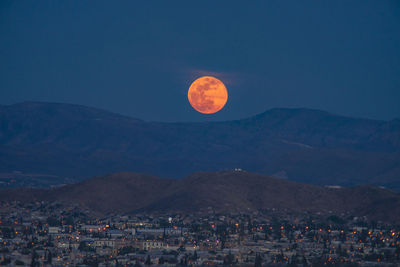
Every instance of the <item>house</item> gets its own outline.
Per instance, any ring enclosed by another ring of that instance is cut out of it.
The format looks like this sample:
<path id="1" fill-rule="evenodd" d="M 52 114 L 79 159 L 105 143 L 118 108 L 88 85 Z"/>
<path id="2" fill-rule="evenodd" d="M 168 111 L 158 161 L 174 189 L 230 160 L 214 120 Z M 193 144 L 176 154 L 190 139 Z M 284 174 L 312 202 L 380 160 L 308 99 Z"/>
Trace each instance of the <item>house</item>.
<path id="1" fill-rule="evenodd" d="M 61 230 L 60 227 L 49 227 L 48 229 L 48 233 L 51 234 L 56 234 L 60 233 Z"/>
<path id="2" fill-rule="evenodd" d="M 160 249 L 164 248 L 164 246 L 163 242 L 159 241 L 141 241 L 141 249 L 145 250 Z"/>

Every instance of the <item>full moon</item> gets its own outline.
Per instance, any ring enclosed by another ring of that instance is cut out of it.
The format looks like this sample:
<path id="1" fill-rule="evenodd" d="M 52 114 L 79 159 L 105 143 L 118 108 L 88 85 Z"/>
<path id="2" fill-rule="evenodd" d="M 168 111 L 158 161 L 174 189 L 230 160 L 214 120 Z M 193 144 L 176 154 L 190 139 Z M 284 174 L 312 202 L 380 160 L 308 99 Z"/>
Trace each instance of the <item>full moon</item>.
<path id="1" fill-rule="evenodd" d="M 195 110 L 201 113 L 206 114 L 210 114 L 215 113 L 222 109 L 226 103 L 228 98 L 227 90 L 223 82 L 216 78 L 211 76 L 204 76 L 195 80 L 191 85 L 188 91 L 188 98 L 191 105 Z"/>

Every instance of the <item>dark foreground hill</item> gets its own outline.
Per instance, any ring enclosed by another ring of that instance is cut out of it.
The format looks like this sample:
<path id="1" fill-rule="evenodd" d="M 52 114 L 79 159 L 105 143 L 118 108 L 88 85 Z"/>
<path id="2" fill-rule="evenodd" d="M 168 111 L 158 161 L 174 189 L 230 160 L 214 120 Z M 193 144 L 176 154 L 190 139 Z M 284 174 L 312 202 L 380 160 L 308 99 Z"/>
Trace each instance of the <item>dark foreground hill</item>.
<path id="1" fill-rule="evenodd" d="M 236 121 L 197 123 L 167 123 L 147 122 L 88 107 L 64 104 L 27 102 L 8 106 L 0 106 L 0 178 L 0 186 L 13 180 L 26 179 L 30 176 L 48 186 L 50 176 L 57 183 L 64 183 L 68 178 L 78 180 L 88 177 L 121 171 L 141 172 L 164 177 L 180 178 L 197 171 L 212 171 L 238 168 L 291 180 L 322 185 L 346 185 L 369 184 L 382 185 L 400 191 L 400 120 L 384 121 L 351 118 L 334 115 L 323 111 L 304 109 L 272 109 L 253 117 Z M 16 170 L 18 174 L 14 179 L 13 174 Z"/>
<path id="2" fill-rule="evenodd" d="M 299 183 L 246 172 L 231 171 L 207 172 L 195 173 L 181 180 L 163 179 L 151 176 L 133 173 L 119 173 L 101 177 L 96 177 L 77 184 L 68 185 L 54 189 L 15 189 L 1 190 L 0 201 L 20 200 L 25 201 L 58 201 L 62 203 L 79 204 L 101 214 L 131 214 L 139 212 L 152 213 L 163 213 L 168 212 L 191 213 L 201 211 L 207 211 L 209 207 L 218 212 L 246 212 L 258 210 L 274 209 L 288 212 L 299 213 L 306 212 L 328 214 L 350 214 L 356 216 L 366 216 L 371 220 L 381 220 L 391 222 L 400 221 L 400 194 L 392 191 L 370 186 L 360 186 L 348 188 L 330 188 Z"/>

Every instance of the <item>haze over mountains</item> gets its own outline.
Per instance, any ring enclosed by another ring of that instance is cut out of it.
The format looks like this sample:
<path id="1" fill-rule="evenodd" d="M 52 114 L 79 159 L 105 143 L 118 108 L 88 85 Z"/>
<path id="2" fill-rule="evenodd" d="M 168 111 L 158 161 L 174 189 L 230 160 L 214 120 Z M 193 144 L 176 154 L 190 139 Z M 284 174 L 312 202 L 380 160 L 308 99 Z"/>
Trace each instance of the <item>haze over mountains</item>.
<path id="1" fill-rule="evenodd" d="M 382 185 L 400 191 L 400 120 L 382 121 L 344 117 L 317 110 L 303 109 L 272 109 L 253 117 L 234 121 L 195 123 L 170 123 L 148 122 L 93 108 L 67 104 L 26 102 L 7 106 L 0 106 L 0 173 L 11 173 L 16 171 L 46 175 L 62 180 L 66 177 L 79 179 L 121 171 L 134 171 L 163 177 L 180 178 L 197 171 L 213 171 L 240 168 L 254 172 L 271 175 L 291 180 L 322 185 L 346 185 L 369 184 Z"/>
<path id="2" fill-rule="evenodd" d="M 133 214 L 138 212 L 153 213 L 181 213 L 208 212 L 210 208 L 216 212 L 251 212 L 259 210 L 275 210 L 279 212 L 290 212 L 295 215 L 306 212 L 316 214 L 320 212 L 322 216 L 339 215 L 366 216 L 368 220 L 380 220 L 388 222 L 398 222 L 400 218 L 400 194 L 391 191 L 370 186 L 361 186 L 349 188 L 329 188 L 312 185 L 303 184 L 242 171 L 223 171 L 219 172 L 205 172 L 195 173 L 183 179 L 164 179 L 152 176 L 134 173 L 119 173 L 93 178 L 79 183 L 51 189 L 15 189 L 1 190 L 0 201 L 18 200 L 28 202 L 38 200 L 80 205 L 101 214 Z"/>

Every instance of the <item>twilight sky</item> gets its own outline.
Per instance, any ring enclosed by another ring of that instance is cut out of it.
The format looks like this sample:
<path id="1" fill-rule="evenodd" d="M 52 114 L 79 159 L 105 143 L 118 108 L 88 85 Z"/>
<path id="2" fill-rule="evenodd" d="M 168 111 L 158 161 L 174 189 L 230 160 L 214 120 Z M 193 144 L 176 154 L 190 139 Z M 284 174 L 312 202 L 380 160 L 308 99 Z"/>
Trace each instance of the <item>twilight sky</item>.
<path id="1" fill-rule="evenodd" d="M 0 105 L 26 101 L 63 102 L 93 106 L 147 120 L 158 121 L 196 121 L 237 119 L 253 115 L 275 107 L 303 107 L 321 109 L 343 115 L 381 119 L 400 117 L 400 1 L 208 1 L 0 1 Z M 202 75 L 214 75 L 227 85 L 229 97 L 226 107 L 214 115 L 200 114 L 190 107 L 187 98 L 187 91 L 192 81 Z"/>

